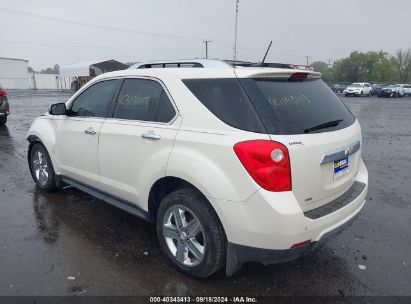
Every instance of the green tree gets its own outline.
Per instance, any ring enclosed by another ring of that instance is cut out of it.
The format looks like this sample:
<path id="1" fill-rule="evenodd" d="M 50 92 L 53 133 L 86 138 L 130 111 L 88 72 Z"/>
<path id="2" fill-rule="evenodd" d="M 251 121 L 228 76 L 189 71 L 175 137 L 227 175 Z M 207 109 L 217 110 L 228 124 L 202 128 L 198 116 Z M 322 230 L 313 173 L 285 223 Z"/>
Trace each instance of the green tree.
<path id="1" fill-rule="evenodd" d="M 328 68 L 328 64 L 324 62 L 320 61 L 316 61 L 312 63 L 311 66 L 313 66 L 314 71 L 321 72 L 319 73 L 325 74 L 327 72 Z"/>
<path id="2" fill-rule="evenodd" d="M 332 70 L 326 62 L 320 61 L 316 61 L 311 64 L 312 68 L 313 66 L 314 71 L 319 72 L 322 74 L 322 78 L 327 82 L 331 82 L 333 81 L 331 75 L 332 77 Z"/>
<path id="3" fill-rule="evenodd" d="M 349 57 L 338 60 L 334 63 L 331 73 L 332 75 L 330 78 L 337 82 L 394 82 L 398 80 L 398 74 L 393 63 L 393 61 L 386 52 L 381 51 L 377 52 L 373 51 L 363 53 L 354 50 Z"/>

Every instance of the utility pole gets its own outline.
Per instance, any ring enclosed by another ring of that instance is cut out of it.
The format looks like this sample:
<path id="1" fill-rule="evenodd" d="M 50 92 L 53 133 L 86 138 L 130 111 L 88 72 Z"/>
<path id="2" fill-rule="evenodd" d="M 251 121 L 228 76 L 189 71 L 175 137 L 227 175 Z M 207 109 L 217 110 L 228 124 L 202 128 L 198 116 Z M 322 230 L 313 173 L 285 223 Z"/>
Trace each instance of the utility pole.
<path id="1" fill-rule="evenodd" d="M 205 58 L 208 59 L 208 43 L 212 41 L 210 40 L 203 40 L 203 42 L 205 45 Z"/>
<path id="2" fill-rule="evenodd" d="M 233 54 L 233 59 L 235 62 L 237 55 L 237 34 L 238 16 L 238 12 L 239 0 L 236 0 L 236 7 L 235 24 L 235 35 L 234 39 Z"/>
<path id="3" fill-rule="evenodd" d="M 312 56 L 304 56 L 306 59 L 306 64 L 308 67 L 309 63 L 309 58 Z"/>

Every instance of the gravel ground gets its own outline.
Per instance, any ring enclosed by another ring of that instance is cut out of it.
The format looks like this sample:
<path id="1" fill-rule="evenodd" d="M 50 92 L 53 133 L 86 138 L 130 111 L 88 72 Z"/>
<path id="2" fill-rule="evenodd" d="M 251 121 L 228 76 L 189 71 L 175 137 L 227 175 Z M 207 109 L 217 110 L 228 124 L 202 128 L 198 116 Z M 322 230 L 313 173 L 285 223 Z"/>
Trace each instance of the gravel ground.
<path id="1" fill-rule="evenodd" d="M 0 128 L 0 295 L 247 295 L 411 295 L 411 185 L 410 181 L 411 163 L 411 98 L 392 99 L 368 98 L 342 98 L 359 120 L 363 130 L 363 157 L 369 171 L 370 184 L 367 204 L 351 227 L 319 249 L 309 255 L 285 264 L 267 266 L 248 264 L 232 277 L 227 277 L 221 272 L 205 280 L 194 280 L 179 273 L 170 266 L 160 251 L 157 241 L 154 226 L 103 203 L 74 189 L 68 189 L 52 194 L 46 194 L 37 190 L 29 174 L 26 157 L 27 145 L 25 135 L 35 117 L 45 112 L 51 103 L 66 101 L 70 93 L 37 91 L 8 91 L 12 111 L 7 127 Z"/>

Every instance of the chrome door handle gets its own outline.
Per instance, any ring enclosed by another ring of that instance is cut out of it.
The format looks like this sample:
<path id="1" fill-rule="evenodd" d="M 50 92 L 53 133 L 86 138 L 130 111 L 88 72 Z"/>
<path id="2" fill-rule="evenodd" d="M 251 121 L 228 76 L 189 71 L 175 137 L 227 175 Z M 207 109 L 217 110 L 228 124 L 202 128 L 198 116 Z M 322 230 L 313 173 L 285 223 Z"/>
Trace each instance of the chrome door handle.
<path id="1" fill-rule="evenodd" d="M 142 138 L 152 140 L 158 140 L 162 137 L 160 135 L 153 132 L 154 131 L 150 131 L 142 134 Z"/>
<path id="2" fill-rule="evenodd" d="M 96 133 L 96 131 L 91 127 L 87 129 L 84 131 L 85 134 L 90 135 L 95 135 Z"/>

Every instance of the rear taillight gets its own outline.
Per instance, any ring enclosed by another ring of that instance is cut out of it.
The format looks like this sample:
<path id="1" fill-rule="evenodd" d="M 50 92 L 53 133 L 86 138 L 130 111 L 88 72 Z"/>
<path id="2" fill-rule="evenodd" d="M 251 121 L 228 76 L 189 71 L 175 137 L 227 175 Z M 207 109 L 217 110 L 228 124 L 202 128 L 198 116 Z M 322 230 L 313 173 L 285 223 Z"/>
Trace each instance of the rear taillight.
<path id="1" fill-rule="evenodd" d="M 308 75 L 308 73 L 299 72 L 295 72 L 297 73 L 293 73 L 289 78 L 289 81 L 302 81 L 307 79 Z"/>
<path id="2" fill-rule="evenodd" d="M 266 140 L 254 140 L 241 142 L 234 145 L 234 150 L 240 161 L 250 175 L 255 181 L 259 185 L 266 190 L 278 192 L 283 191 L 291 191 L 291 174 L 288 150 L 283 144 L 277 142 Z"/>
<path id="3" fill-rule="evenodd" d="M 0 97 L 3 96 L 7 96 L 7 94 L 5 90 L 1 89 L 0 90 Z"/>

